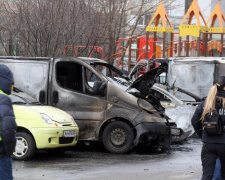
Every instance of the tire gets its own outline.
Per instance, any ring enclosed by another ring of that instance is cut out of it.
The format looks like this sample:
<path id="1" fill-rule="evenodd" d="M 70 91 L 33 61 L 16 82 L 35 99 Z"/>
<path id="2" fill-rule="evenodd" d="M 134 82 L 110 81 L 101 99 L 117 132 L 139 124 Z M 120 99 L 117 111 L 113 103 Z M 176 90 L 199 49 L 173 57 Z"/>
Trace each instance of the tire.
<path id="1" fill-rule="evenodd" d="M 35 151 L 36 148 L 35 143 L 33 138 L 30 134 L 23 132 L 18 132 L 17 134 L 16 132 L 16 137 L 17 141 L 15 151 L 13 154 L 13 159 L 22 160 L 26 160 L 30 159 L 33 155 Z"/>
<path id="2" fill-rule="evenodd" d="M 131 150 L 135 135 L 134 131 L 133 131 L 131 126 L 124 122 L 119 121 L 115 121 L 106 126 L 106 127 L 103 132 L 103 143 L 105 147 L 108 151 L 112 153 L 116 153 L 121 154 L 126 153 L 130 150 Z"/>

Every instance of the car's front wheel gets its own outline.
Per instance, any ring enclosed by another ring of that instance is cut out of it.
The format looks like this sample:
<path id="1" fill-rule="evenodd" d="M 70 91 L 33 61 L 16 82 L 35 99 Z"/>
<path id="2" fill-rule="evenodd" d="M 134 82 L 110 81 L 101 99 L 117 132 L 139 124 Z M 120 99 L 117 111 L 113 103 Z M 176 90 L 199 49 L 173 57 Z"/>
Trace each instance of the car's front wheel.
<path id="1" fill-rule="evenodd" d="M 13 158 L 19 160 L 25 160 L 30 159 L 33 155 L 35 151 L 35 143 L 33 138 L 30 134 L 23 132 L 18 132 L 16 135 L 17 142 L 16 143 L 15 152 L 13 154 Z"/>
<path id="2" fill-rule="evenodd" d="M 116 153 L 124 153 L 128 152 L 131 148 L 135 137 L 135 134 L 130 125 L 124 122 L 120 121 L 116 121 L 111 123 L 104 129 L 103 134 L 103 143 L 105 147 L 109 152 Z"/>

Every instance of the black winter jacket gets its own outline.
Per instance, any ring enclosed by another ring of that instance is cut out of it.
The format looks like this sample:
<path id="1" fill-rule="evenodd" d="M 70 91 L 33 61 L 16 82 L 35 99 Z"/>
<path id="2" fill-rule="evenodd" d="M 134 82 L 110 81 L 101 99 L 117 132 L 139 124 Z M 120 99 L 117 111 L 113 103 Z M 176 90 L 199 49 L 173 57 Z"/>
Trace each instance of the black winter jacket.
<path id="1" fill-rule="evenodd" d="M 4 155 L 9 156 L 11 156 L 15 149 L 16 141 L 16 130 L 17 126 L 15 120 L 13 109 L 12 107 L 12 103 L 10 99 L 6 94 L 10 94 L 11 92 L 11 85 L 13 82 L 13 76 L 10 70 L 5 66 L 1 64 L 0 65 L 0 89 L 3 93 L 0 93 L 0 135 L 2 140 L 0 142 L 0 157 Z"/>
<path id="2" fill-rule="evenodd" d="M 195 131 L 202 140 L 203 142 L 210 143 L 216 143 L 225 144 L 225 129 L 224 132 L 220 135 L 208 135 L 203 131 L 202 130 L 202 121 L 200 119 L 203 112 L 204 104 L 205 104 L 205 100 L 203 100 L 198 106 L 193 116 L 191 121 L 193 126 L 195 130 Z M 224 125 L 225 127 L 225 109 L 220 108 L 219 110 L 220 118 L 221 116 L 222 125 Z M 218 94 L 218 96 L 223 97 L 225 98 L 225 91 L 219 91 Z"/>

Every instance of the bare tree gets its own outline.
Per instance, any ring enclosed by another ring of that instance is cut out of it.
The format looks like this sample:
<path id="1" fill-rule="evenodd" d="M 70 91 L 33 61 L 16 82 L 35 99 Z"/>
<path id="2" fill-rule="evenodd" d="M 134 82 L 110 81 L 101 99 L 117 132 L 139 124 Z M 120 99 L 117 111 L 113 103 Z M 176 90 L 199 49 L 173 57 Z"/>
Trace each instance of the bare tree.
<path id="1" fill-rule="evenodd" d="M 0 39 L 0 41 L 7 55 L 15 55 L 28 56 L 62 56 L 63 49 L 65 45 L 102 46 L 105 52 L 105 58 L 108 62 L 113 63 L 112 56 L 116 51 L 115 42 L 122 36 L 145 35 L 145 28 L 143 28 L 137 32 L 138 22 L 142 16 L 153 13 L 159 2 L 158 0 L 139 0 L 139 3 L 134 6 L 132 6 L 131 0 L 19 0 L 15 1 L 1 0 L 1 4 Z M 129 17 L 130 12 L 135 12 L 135 17 L 134 24 L 130 25 L 131 20 Z"/>

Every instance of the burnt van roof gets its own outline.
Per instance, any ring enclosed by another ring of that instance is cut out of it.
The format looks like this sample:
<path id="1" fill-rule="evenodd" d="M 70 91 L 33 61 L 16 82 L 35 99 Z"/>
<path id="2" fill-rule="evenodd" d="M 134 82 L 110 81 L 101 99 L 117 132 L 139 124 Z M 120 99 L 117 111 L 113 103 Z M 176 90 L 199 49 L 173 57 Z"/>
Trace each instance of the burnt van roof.
<path id="1" fill-rule="evenodd" d="M 179 62 L 183 61 L 188 62 L 216 62 L 225 63 L 225 57 L 177 57 L 175 58 L 162 58 L 150 60 L 150 61 L 155 62 L 165 62 L 174 61 Z"/>
<path id="2" fill-rule="evenodd" d="M 4 59 L 8 60 L 6 59 L 15 60 L 49 60 L 52 58 L 50 57 L 30 57 L 16 56 L 0 56 L 0 59 Z"/>
<path id="3" fill-rule="evenodd" d="M 76 57 L 79 59 L 83 60 L 88 63 L 90 64 L 94 62 L 99 62 L 108 64 L 107 63 L 107 62 L 103 60 L 97 58 L 83 57 Z"/>

